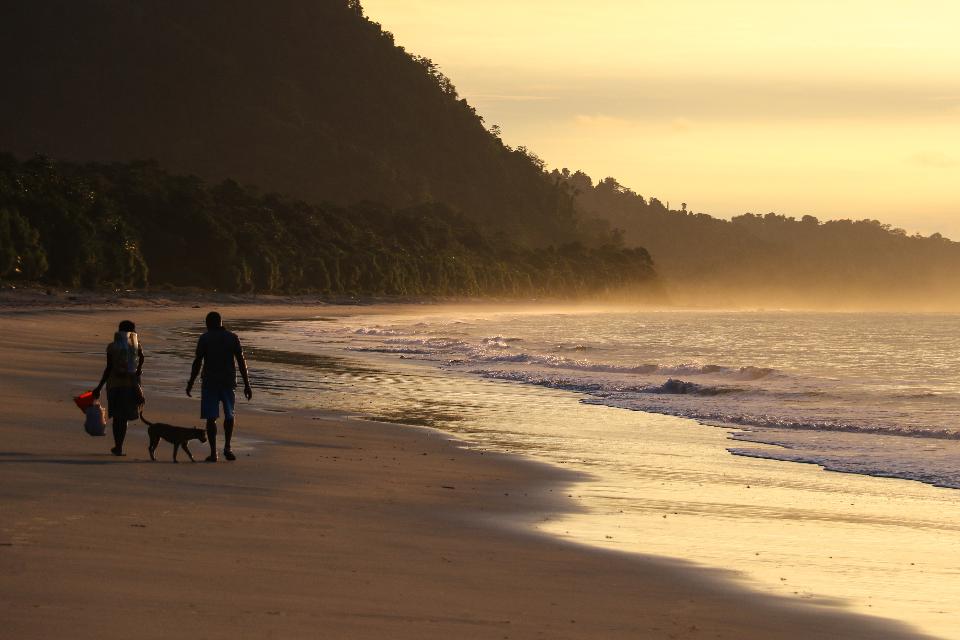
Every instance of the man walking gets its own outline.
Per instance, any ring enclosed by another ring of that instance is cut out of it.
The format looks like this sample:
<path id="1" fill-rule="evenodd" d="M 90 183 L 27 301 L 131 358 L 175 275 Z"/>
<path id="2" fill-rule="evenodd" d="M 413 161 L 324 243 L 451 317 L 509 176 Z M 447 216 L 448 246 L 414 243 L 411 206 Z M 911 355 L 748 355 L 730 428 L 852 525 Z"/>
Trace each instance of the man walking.
<path id="1" fill-rule="evenodd" d="M 232 462 L 235 458 L 231 448 L 231 442 L 234 426 L 234 414 L 236 379 L 235 360 L 244 383 L 244 394 L 247 400 L 252 399 L 252 390 L 249 383 L 247 367 L 239 338 L 223 326 L 220 314 L 212 310 L 205 318 L 207 331 L 198 339 L 195 358 L 186 390 L 187 395 L 192 397 L 193 386 L 202 366 L 201 405 L 201 418 L 205 419 L 211 453 L 206 462 L 217 462 L 217 418 L 222 404 L 224 417 L 224 443 L 223 456 Z"/>

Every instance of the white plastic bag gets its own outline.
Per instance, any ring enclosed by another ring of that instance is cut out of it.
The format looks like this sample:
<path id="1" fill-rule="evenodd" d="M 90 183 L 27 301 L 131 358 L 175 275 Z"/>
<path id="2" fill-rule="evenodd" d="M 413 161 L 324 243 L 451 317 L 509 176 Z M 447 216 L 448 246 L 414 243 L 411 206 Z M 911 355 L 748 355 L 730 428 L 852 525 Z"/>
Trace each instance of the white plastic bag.
<path id="1" fill-rule="evenodd" d="M 106 413 L 103 407 L 97 401 L 86 408 L 85 413 L 85 420 L 84 427 L 86 432 L 92 436 L 105 436 Z"/>

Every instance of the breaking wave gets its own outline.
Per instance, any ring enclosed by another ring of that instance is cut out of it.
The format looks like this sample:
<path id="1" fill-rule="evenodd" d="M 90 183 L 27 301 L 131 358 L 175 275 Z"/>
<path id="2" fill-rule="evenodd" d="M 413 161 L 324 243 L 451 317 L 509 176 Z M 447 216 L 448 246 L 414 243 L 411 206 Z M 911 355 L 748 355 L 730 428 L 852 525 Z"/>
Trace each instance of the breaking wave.
<path id="1" fill-rule="evenodd" d="M 407 336 L 393 329 L 365 328 L 356 330 L 357 334 L 388 337 L 379 345 L 367 345 L 351 348 L 356 351 L 388 353 L 410 353 L 444 361 L 454 365 L 473 365 L 487 363 L 507 363 L 532 365 L 550 368 L 597 373 L 624 374 L 660 374 L 668 376 L 690 376 L 709 375 L 747 381 L 759 380 L 780 374 L 776 369 L 751 366 L 734 367 L 714 364 L 682 363 L 673 365 L 654 363 L 643 363 L 630 365 L 606 363 L 557 355 L 514 350 L 523 339 L 515 337 L 493 336 L 483 338 L 474 343 L 459 338 L 430 336 L 424 337 Z M 589 348 L 580 344 L 564 345 L 562 350 L 584 352 Z"/>
<path id="2" fill-rule="evenodd" d="M 867 475 L 877 477 L 910 480 L 948 489 L 960 489 L 960 473 L 953 469 L 936 468 L 928 469 L 910 464 L 900 464 L 887 458 L 877 460 L 847 459 L 824 454 L 798 453 L 787 448 L 773 449 L 766 449 L 731 447 L 726 450 L 731 454 L 746 457 L 817 465 L 829 471 Z"/>
<path id="3" fill-rule="evenodd" d="M 811 431 L 879 435 L 947 440 L 960 440 L 960 431 L 936 426 L 916 425 L 880 424 L 870 421 L 857 421 L 828 418 L 784 416 L 717 411 L 701 408 L 670 407 L 662 404 L 646 403 L 639 399 L 607 396 L 586 398 L 582 402 L 694 419 L 701 423 L 713 426 L 747 429 L 747 434 L 732 434 L 733 438 L 768 444 L 781 444 L 757 437 L 752 429 L 767 429 L 785 431 Z"/>
<path id="4" fill-rule="evenodd" d="M 361 327 L 353 330 L 354 335 L 367 336 L 394 336 L 403 335 L 403 332 L 395 329 L 376 327 Z"/>

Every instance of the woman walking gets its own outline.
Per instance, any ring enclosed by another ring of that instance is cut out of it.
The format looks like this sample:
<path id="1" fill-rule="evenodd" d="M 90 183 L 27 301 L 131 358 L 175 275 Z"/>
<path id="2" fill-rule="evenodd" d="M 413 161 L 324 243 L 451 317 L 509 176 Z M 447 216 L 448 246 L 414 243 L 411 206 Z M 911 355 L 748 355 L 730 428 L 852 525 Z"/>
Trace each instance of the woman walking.
<path id="1" fill-rule="evenodd" d="M 94 397 L 99 398 L 102 387 L 107 386 L 108 414 L 112 419 L 112 427 L 115 445 L 110 452 L 116 456 L 123 456 L 123 444 L 127 429 L 127 422 L 138 418 L 140 407 L 145 403 L 140 381 L 144 357 L 133 321 L 125 320 L 119 323 L 118 331 L 114 335 L 114 339 L 106 348 L 107 361 L 101 380 L 93 391 Z"/>

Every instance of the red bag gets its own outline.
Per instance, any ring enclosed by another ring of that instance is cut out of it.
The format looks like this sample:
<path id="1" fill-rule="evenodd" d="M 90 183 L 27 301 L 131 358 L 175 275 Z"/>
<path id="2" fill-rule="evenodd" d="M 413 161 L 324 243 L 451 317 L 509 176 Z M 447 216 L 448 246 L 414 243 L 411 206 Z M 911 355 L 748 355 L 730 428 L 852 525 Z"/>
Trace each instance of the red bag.
<path id="1" fill-rule="evenodd" d="M 86 413 L 86 409 L 98 401 L 95 399 L 92 391 L 88 391 L 74 398 L 74 401 L 78 407 L 82 412 Z"/>

